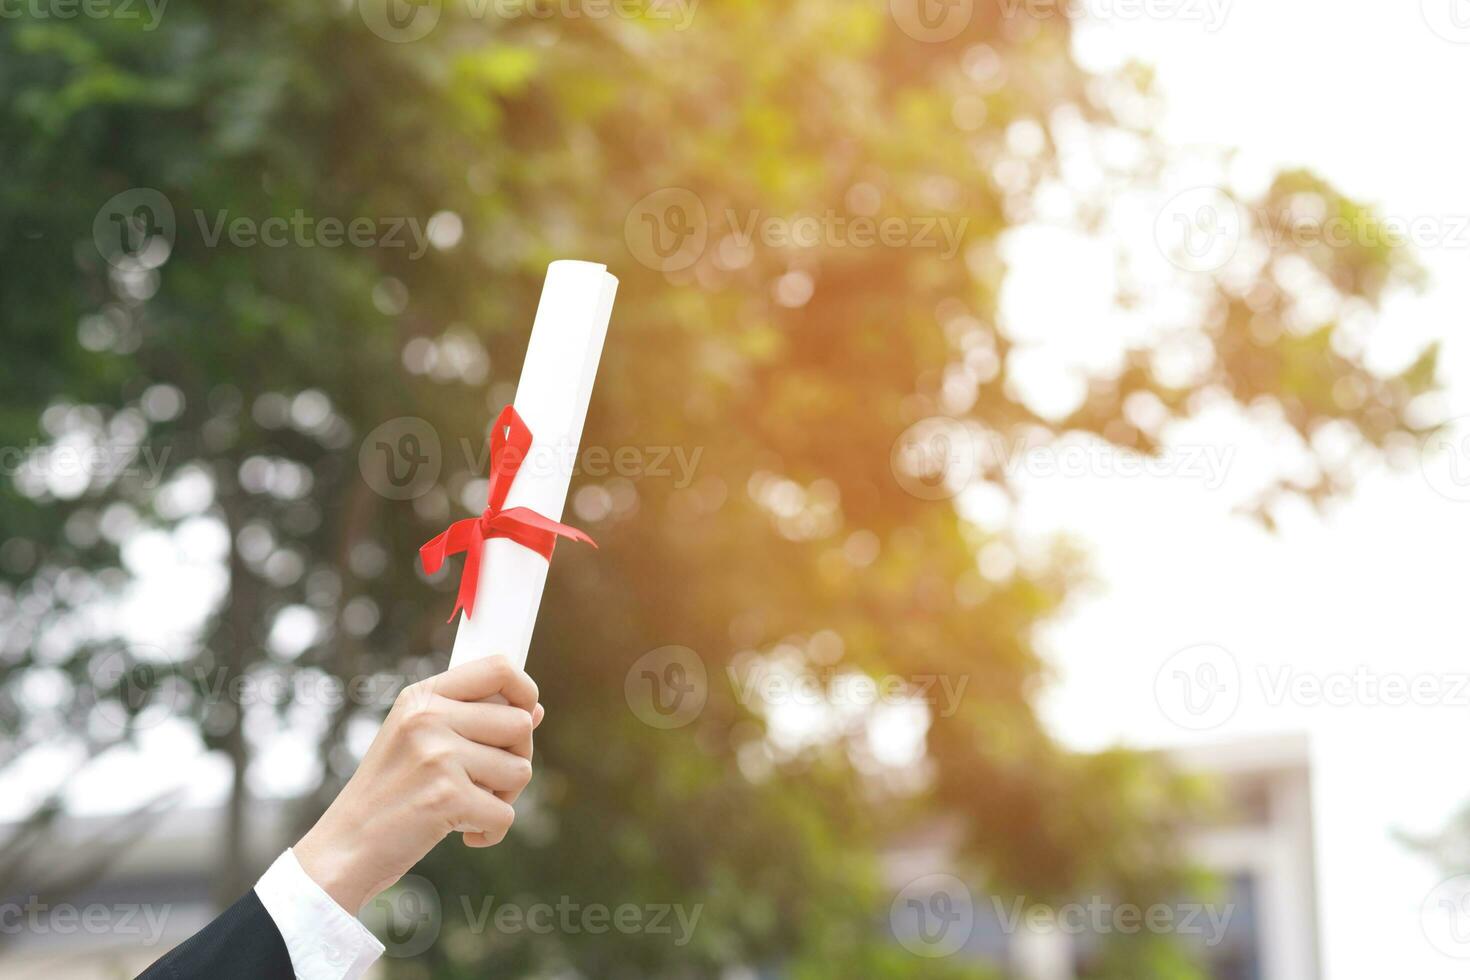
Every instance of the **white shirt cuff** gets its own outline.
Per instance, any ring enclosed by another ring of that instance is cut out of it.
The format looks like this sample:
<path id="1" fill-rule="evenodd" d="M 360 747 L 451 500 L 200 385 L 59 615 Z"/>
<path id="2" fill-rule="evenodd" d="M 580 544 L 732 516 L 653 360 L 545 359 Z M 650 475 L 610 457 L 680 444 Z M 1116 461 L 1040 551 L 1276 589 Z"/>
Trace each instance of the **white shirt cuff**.
<path id="1" fill-rule="evenodd" d="M 286 945 L 297 980 L 359 980 L 384 951 L 384 947 L 360 921 L 340 906 L 305 872 L 289 848 L 267 870 L 255 886 L 256 895 L 278 928 Z"/>

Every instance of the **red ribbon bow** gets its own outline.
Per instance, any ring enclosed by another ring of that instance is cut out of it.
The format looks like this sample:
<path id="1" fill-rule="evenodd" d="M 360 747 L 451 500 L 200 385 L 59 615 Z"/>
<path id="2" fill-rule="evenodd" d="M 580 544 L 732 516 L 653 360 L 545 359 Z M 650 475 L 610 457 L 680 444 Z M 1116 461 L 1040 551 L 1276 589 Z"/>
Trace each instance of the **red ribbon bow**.
<path id="1" fill-rule="evenodd" d="M 420 548 L 420 557 L 426 573 L 431 575 L 438 571 L 448 556 L 463 552 L 466 556 L 455 606 L 448 621 L 462 608 L 472 617 L 485 540 L 497 537 L 509 538 L 550 560 L 558 537 L 564 537 L 596 546 L 590 537 L 580 530 L 552 520 L 525 507 L 502 509 L 512 484 L 532 444 L 532 433 L 512 406 L 507 405 L 495 422 L 490 441 L 490 470 L 487 505 L 480 517 L 459 520 Z"/>

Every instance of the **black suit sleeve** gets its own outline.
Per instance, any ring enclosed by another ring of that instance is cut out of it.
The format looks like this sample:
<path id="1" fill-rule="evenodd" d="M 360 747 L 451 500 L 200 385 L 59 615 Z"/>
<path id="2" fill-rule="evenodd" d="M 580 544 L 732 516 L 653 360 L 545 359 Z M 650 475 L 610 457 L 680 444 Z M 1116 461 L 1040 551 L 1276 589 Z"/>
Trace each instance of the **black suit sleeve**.
<path id="1" fill-rule="evenodd" d="M 252 890 L 205 927 L 147 969 L 137 980 L 294 980 L 295 976 L 286 946 L 277 926 Z"/>

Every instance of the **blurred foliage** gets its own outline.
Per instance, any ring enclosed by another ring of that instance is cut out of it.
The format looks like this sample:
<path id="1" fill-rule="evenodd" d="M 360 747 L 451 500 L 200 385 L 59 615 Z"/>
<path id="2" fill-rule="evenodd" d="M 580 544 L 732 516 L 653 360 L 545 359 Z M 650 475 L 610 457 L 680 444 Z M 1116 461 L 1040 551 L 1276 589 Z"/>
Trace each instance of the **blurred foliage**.
<path id="1" fill-rule="evenodd" d="M 82 735 L 105 747 L 92 669 L 128 640 L 95 612 L 139 572 L 122 547 L 146 530 L 221 527 L 220 602 L 148 678 L 236 769 L 219 881 L 223 895 L 246 887 L 247 766 L 288 720 L 320 736 L 321 786 L 302 807 L 307 822 L 348 775 L 374 710 L 234 705 L 168 679 L 205 666 L 226 677 L 433 671 L 453 636 L 443 621 L 458 568 L 429 586 L 415 572 L 415 548 L 474 502 L 477 472 L 457 447 L 482 443 L 488 418 L 511 396 L 546 262 L 564 256 L 606 261 L 622 283 L 583 446 L 675 447 L 700 454 L 695 480 L 579 476 L 572 492 L 599 485 L 616 505 L 579 518 L 602 548 L 559 550 L 530 660 L 548 706 L 534 787 L 511 841 L 484 854 L 448 841 L 421 866 L 450 910 L 488 892 L 520 901 L 702 904 L 701 924 L 685 949 L 658 935 L 464 935 L 464 916 L 447 913 L 442 941 L 396 968 L 405 976 L 708 976 L 742 963 L 800 976 L 913 976 L 917 963 L 887 936 L 881 850 L 909 828 L 957 819 L 955 866 L 993 890 L 1046 903 L 1084 890 L 1147 902 L 1186 884 L 1173 838 L 1191 796 L 1152 759 L 1128 753 L 1069 754 L 1045 736 L 1032 707 L 1043 673 L 1031 640 L 1084 571 L 1068 549 L 983 577 L 975 553 L 1011 536 L 905 490 L 890 454 L 904 429 L 929 415 L 959 416 L 977 436 L 1041 443 L 1076 431 L 1151 453 L 1172 421 L 1232 401 L 1296 434 L 1317 475 L 1270 487 L 1260 513 L 1282 492 L 1323 500 L 1347 481 L 1315 439 L 1328 426 L 1371 454 L 1404 437 L 1404 406 L 1433 383 L 1433 354 L 1399 378 L 1367 372 L 1348 328 L 1415 272 L 1391 246 L 1326 247 L 1269 233 L 1305 201 L 1342 215 L 1364 210 L 1308 174 L 1283 174 L 1248 214 L 1240 262 L 1218 276 L 1176 274 L 1196 312 L 1087 381 L 1084 399 L 1063 418 L 1039 415 L 1012 376 L 1018 345 L 997 325 L 1005 232 L 1029 221 L 1095 141 L 1128 148 L 1096 157 L 1097 184 L 1071 201 L 1079 229 L 1100 223 L 1107 201 L 1159 180 L 1168 155 L 1148 131 L 1148 72 L 1092 77 L 1073 63 L 1065 18 L 1034 20 L 984 5 L 953 40 L 924 44 L 899 29 L 886 4 L 810 0 L 699 5 L 686 29 L 670 18 L 487 18 L 452 3 L 428 38 L 394 44 L 370 32 L 358 7 L 261 1 L 170 6 L 159 23 L 24 18 L 0 23 L 0 398 L 0 444 L 24 452 L 69 438 L 167 448 L 163 483 L 126 471 L 69 488 L 9 470 L 0 490 L 3 766 L 40 742 Z M 968 680 L 957 712 L 931 718 L 923 761 L 894 769 L 875 758 L 863 719 L 795 748 L 768 738 L 765 714 L 738 699 L 725 671 L 763 656 L 818 674 L 836 636 L 843 670 Z M 831 213 L 966 221 L 959 255 L 919 247 L 738 247 L 719 235 L 719 216 Z M 406 248 L 210 246 L 206 227 L 228 217 L 457 218 L 464 236 L 417 258 Z M 655 731 L 627 709 L 623 677 L 642 653 L 671 643 L 697 650 L 710 671 L 709 705 L 687 729 Z M 375 494 L 356 463 L 365 434 L 403 415 L 431 420 L 445 450 L 441 484 L 410 503 Z M 711 217 L 710 245 L 692 267 L 664 274 L 637 261 L 624 235 L 634 204 L 660 187 L 692 191 Z M 113 268 L 92 240 L 99 208 L 134 187 L 161 191 L 179 219 L 167 262 Z M 1096 977 L 1189 976 L 1180 954 L 1157 941 L 1120 936 Z M 282 612 L 305 608 L 319 626 L 308 649 L 288 657 L 270 641 Z M 1160 368 L 1159 349 L 1182 339 L 1205 353 L 1186 383 Z M 41 671 L 67 692 L 43 708 L 22 693 Z M 919 963 L 927 976 L 989 974 L 955 958 Z M 1156 286 L 1123 274 L 1120 306 L 1137 306 Z M 206 478 L 201 507 L 179 506 L 179 482 Z M 1007 472 L 992 459 L 976 477 L 1008 494 Z"/>

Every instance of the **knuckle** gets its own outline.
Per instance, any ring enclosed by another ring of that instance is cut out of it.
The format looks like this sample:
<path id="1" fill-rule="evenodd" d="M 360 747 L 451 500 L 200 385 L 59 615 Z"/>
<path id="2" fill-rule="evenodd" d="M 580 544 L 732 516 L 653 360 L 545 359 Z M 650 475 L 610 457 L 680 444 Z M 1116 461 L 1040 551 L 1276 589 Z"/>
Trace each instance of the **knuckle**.
<path id="1" fill-rule="evenodd" d="M 533 732 L 532 716 L 524 711 L 516 710 L 509 725 L 510 734 L 513 741 L 518 743 L 530 738 Z"/>
<path id="2" fill-rule="evenodd" d="M 433 745 L 426 748 L 421 756 L 422 764 L 432 772 L 441 775 L 452 775 L 457 773 L 459 769 L 458 760 L 450 749 L 441 745 Z"/>
<path id="3" fill-rule="evenodd" d="M 516 756 L 502 762 L 500 769 L 495 775 L 493 788 L 500 792 L 519 793 L 531 782 L 533 770 L 529 760 Z"/>
<path id="4" fill-rule="evenodd" d="M 401 713 L 401 723 L 408 731 L 427 731 L 439 727 L 441 719 L 441 712 L 436 699 L 431 694 L 414 698 L 403 706 Z"/>
<path id="5" fill-rule="evenodd" d="M 401 689 L 395 698 L 394 706 L 402 709 L 409 710 L 430 700 L 433 694 L 432 686 L 429 680 L 422 680 L 406 686 Z"/>
<path id="6" fill-rule="evenodd" d="M 499 689 L 511 675 L 512 668 L 509 662 L 502 656 L 493 656 L 486 659 L 486 670 L 487 678 Z"/>
<path id="7" fill-rule="evenodd" d="M 435 728 L 435 720 L 429 709 L 421 706 L 407 709 L 401 714 L 399 722 L 400 728 L 412 739 L 416 740 L 419 750 L 423 750 L 427 735 Z"/>
<path id="8" fill-rule="evenodd" d="M 433 694 L 426 689 L 406 688 L 395 700 L 392 714 L 396 716 L 400 725 L 410 730 L 430 724 L 436 716 Z"/>
<path id="9" fill-rule="evenodd" d="M 460 795 L 459 787 L 454 780 L 447 777 L 441 777 L 431 781 L 425 786 L 423 798 L 426 806 L 433 812 L 442 813 L 450 812 L 456 808 Z"/>

